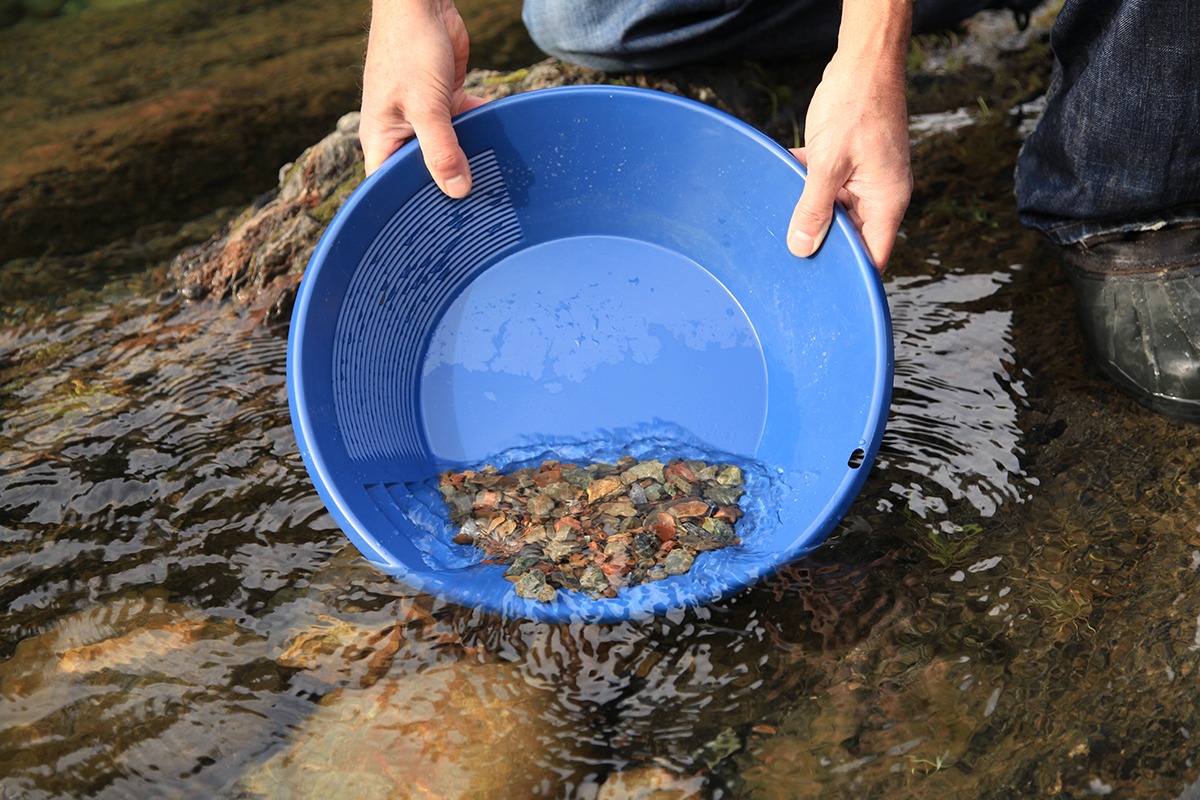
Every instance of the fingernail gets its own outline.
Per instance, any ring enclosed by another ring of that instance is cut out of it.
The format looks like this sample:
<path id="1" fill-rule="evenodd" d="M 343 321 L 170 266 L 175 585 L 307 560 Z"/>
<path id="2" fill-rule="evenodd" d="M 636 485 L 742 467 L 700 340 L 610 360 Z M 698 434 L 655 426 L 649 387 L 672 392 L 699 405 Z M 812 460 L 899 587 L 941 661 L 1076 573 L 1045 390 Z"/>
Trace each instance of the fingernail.
<path id="1" fill-rule="evenodd" d="M 796 256 L 802 258 L 806 258 L 810 256 L 814 250 L 812 238 L 801 231 L 796 230 L 791 232 L 788 241 L 788 246 L 791 253 Z"/>
<path id="2" fill-rule="evenodd" d="M 826 223 L 815 239 L 807 234 L 797 229 L 790 233 L 788 241 L 789 250 L 795 255 L 802 258 L 811 257 L 819 248 L 823 242 L 830 228 L 831 221 Z"/>
<path id="3" fill-rule="evenodd" d="M 463 175 L 459 174 L 447 179 L 444 186 L 444 192 L 451 197 L 460 198 L 465 197 L 469 190 L 470 186 L 469 180 Z"/>

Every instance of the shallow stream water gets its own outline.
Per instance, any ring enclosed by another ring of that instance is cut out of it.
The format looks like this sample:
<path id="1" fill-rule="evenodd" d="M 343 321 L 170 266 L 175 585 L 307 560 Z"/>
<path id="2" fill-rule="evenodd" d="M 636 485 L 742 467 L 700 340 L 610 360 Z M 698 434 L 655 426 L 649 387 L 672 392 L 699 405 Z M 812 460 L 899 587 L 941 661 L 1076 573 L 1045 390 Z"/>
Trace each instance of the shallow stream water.
<path id="1" fill-rule="evenodd" d="M 955 182 L 970 144 L 958 131 L 935 143 L 886 284 L 895 328 L 896 392 L 882 451 L 862 493 L 827 546 L 730 600 L 633 624 L 551 625 L 502 620 L 436 601 L 382 575 L 359 558 L 325 512 L 296 453 L 285 391 L 285 331 L 264 328 L 255 312 L 219 303 L 185 304 L 164 288 L 157 270 L 111 280 L 104 288 L 8 309 L 0 345 L 0 798 L 155 797 L 647 797 L 870 797 L 1195 797 L 1200 710 L 1200 434 L 1145 413 L 1090 374 L 1052 258 L 1001 212 Z M 1014 145 L 1015 131 L 982 132 Z"/>

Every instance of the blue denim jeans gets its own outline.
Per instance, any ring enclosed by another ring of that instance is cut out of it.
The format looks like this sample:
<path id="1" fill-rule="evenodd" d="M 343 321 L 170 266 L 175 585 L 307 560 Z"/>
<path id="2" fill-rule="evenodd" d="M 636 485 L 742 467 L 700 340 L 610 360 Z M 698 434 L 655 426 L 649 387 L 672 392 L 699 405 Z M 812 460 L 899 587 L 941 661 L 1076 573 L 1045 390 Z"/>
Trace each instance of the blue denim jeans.
<path id="1" fill-rule="evenodd" d="M 737 59 L 767 59 L 810 54 L 832 54 L 836 45 L 841 3 L 837 0 L 524 0 L 523 20 L 534 41 L 543 51 L 561 59 L 595 69 L 614 71 L 665 68 L 703 61 Z M 989 5 L 994 0 L 915 0 L 914 29 L 918 31 L 948 26 Z"/>
<path id="2" fill-rule="evenodd" d="M 1021 222 L 1060 244 L 1072 244 L 1094 235 L 1143 230 L 1200 219 L 1200 8 L 1194 0 L 1065 0 L 1051 35 L 1056 59 L 1044 116 L 1019 153 L 1016 180 L 1017 204 Z M 525 0 L 523 20 L 540 48 L 561 59 L 601 70 L 655 69 L 707 60 L 827 54 L 834 50 L 840 13 L 838 0 Z M 993 4 L 993 0 L 914 0 L 914 31 L 947 26 Z"/>
<path id="3" fill-rule="evenodd" d="M 1017 205 L 1022 224 L 1042 232 L 1058 244 L 1073 244 L 1097 235 L 1150 230 L 1200 219 L 1200 4 L 1187 0 L 1066 0 L 1054 24 L 1051 40 L 1056 59 L 1044 115 L 1019 154 L 1016 176 Z"/>

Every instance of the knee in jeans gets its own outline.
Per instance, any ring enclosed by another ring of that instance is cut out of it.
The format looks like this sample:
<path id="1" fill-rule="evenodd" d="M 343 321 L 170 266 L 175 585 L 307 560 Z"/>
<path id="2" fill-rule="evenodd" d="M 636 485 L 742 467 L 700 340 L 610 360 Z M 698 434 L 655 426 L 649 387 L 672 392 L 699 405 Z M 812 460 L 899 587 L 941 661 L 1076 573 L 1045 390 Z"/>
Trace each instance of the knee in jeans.
<path id="1" fill-rule="evenodd" d="M 521 17 L 534 43 L 545 53 L 564 60 L 578 61 L 581 54 L 603 56 L 619 52 L 622 38 L 625 31 L 624 26 L 613 24 L 614 19 L 612 15 L 602 13 L 602 4 L 579 2 L 572 3 L 561 0 L 525 0 Z"/>

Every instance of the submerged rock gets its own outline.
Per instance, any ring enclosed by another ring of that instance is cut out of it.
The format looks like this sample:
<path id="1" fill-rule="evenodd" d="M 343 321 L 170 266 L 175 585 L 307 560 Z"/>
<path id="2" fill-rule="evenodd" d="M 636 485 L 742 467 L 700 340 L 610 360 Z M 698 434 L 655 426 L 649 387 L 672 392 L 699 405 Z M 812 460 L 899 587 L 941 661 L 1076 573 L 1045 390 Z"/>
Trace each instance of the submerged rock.
<path id="1" fill-rule="evenodd" d="M 163 657 L 183 648 L 200 638 L 207 627 L 207 622 L 196 620 L 179 620 L 175 621 L 164 621 L 95 643 L 71 647 L 64 650 L 58 664 L 59 671 L 70 673 L 92 673 L 108 669 L 121 669 L 153 657 Z"/>
<path id="2" fill-rule="evenodd" d="M 191 653 L 204 651 L 205 639 L 228 632 L 222 624 L 215 623 L 192 607 L 168 602 L 154 595 L 141 598 L 118 598 L 85 610 L 66 618 L 47 630 L 19 642 L 11 658 L 0 664 L 0 683 L 8 697 L 28 696 L 44 687 L 104 672 L 133 676 L 171 672 L 190 661 Z"/>
<path id="3" fill-rule="evenodd" d="M 271 757 L 241 783 L 242 796 L 250 798 L 300 798 L 429 797 L 530 797 L 543 778 L 531 756 L 543 750 L 544 727 L 532 723 L 543 711 L 537 695 L 522 680 L 519 667 L 507 664 L 473 665 L 458 663 L 390 675 L 365 689 L 347 688 L 325 696 L 316 712 L 296 730 L 288 747 Z"/>
<path id="4" fill-rule="evenodd" d="M 654 765 L 646 765 L 615 773 L 609 776 L 599 789 L 597 800 L 696 800 L 703 796 L 704 779 L 701 775 L 680 776 L 663 767 Z"/>

